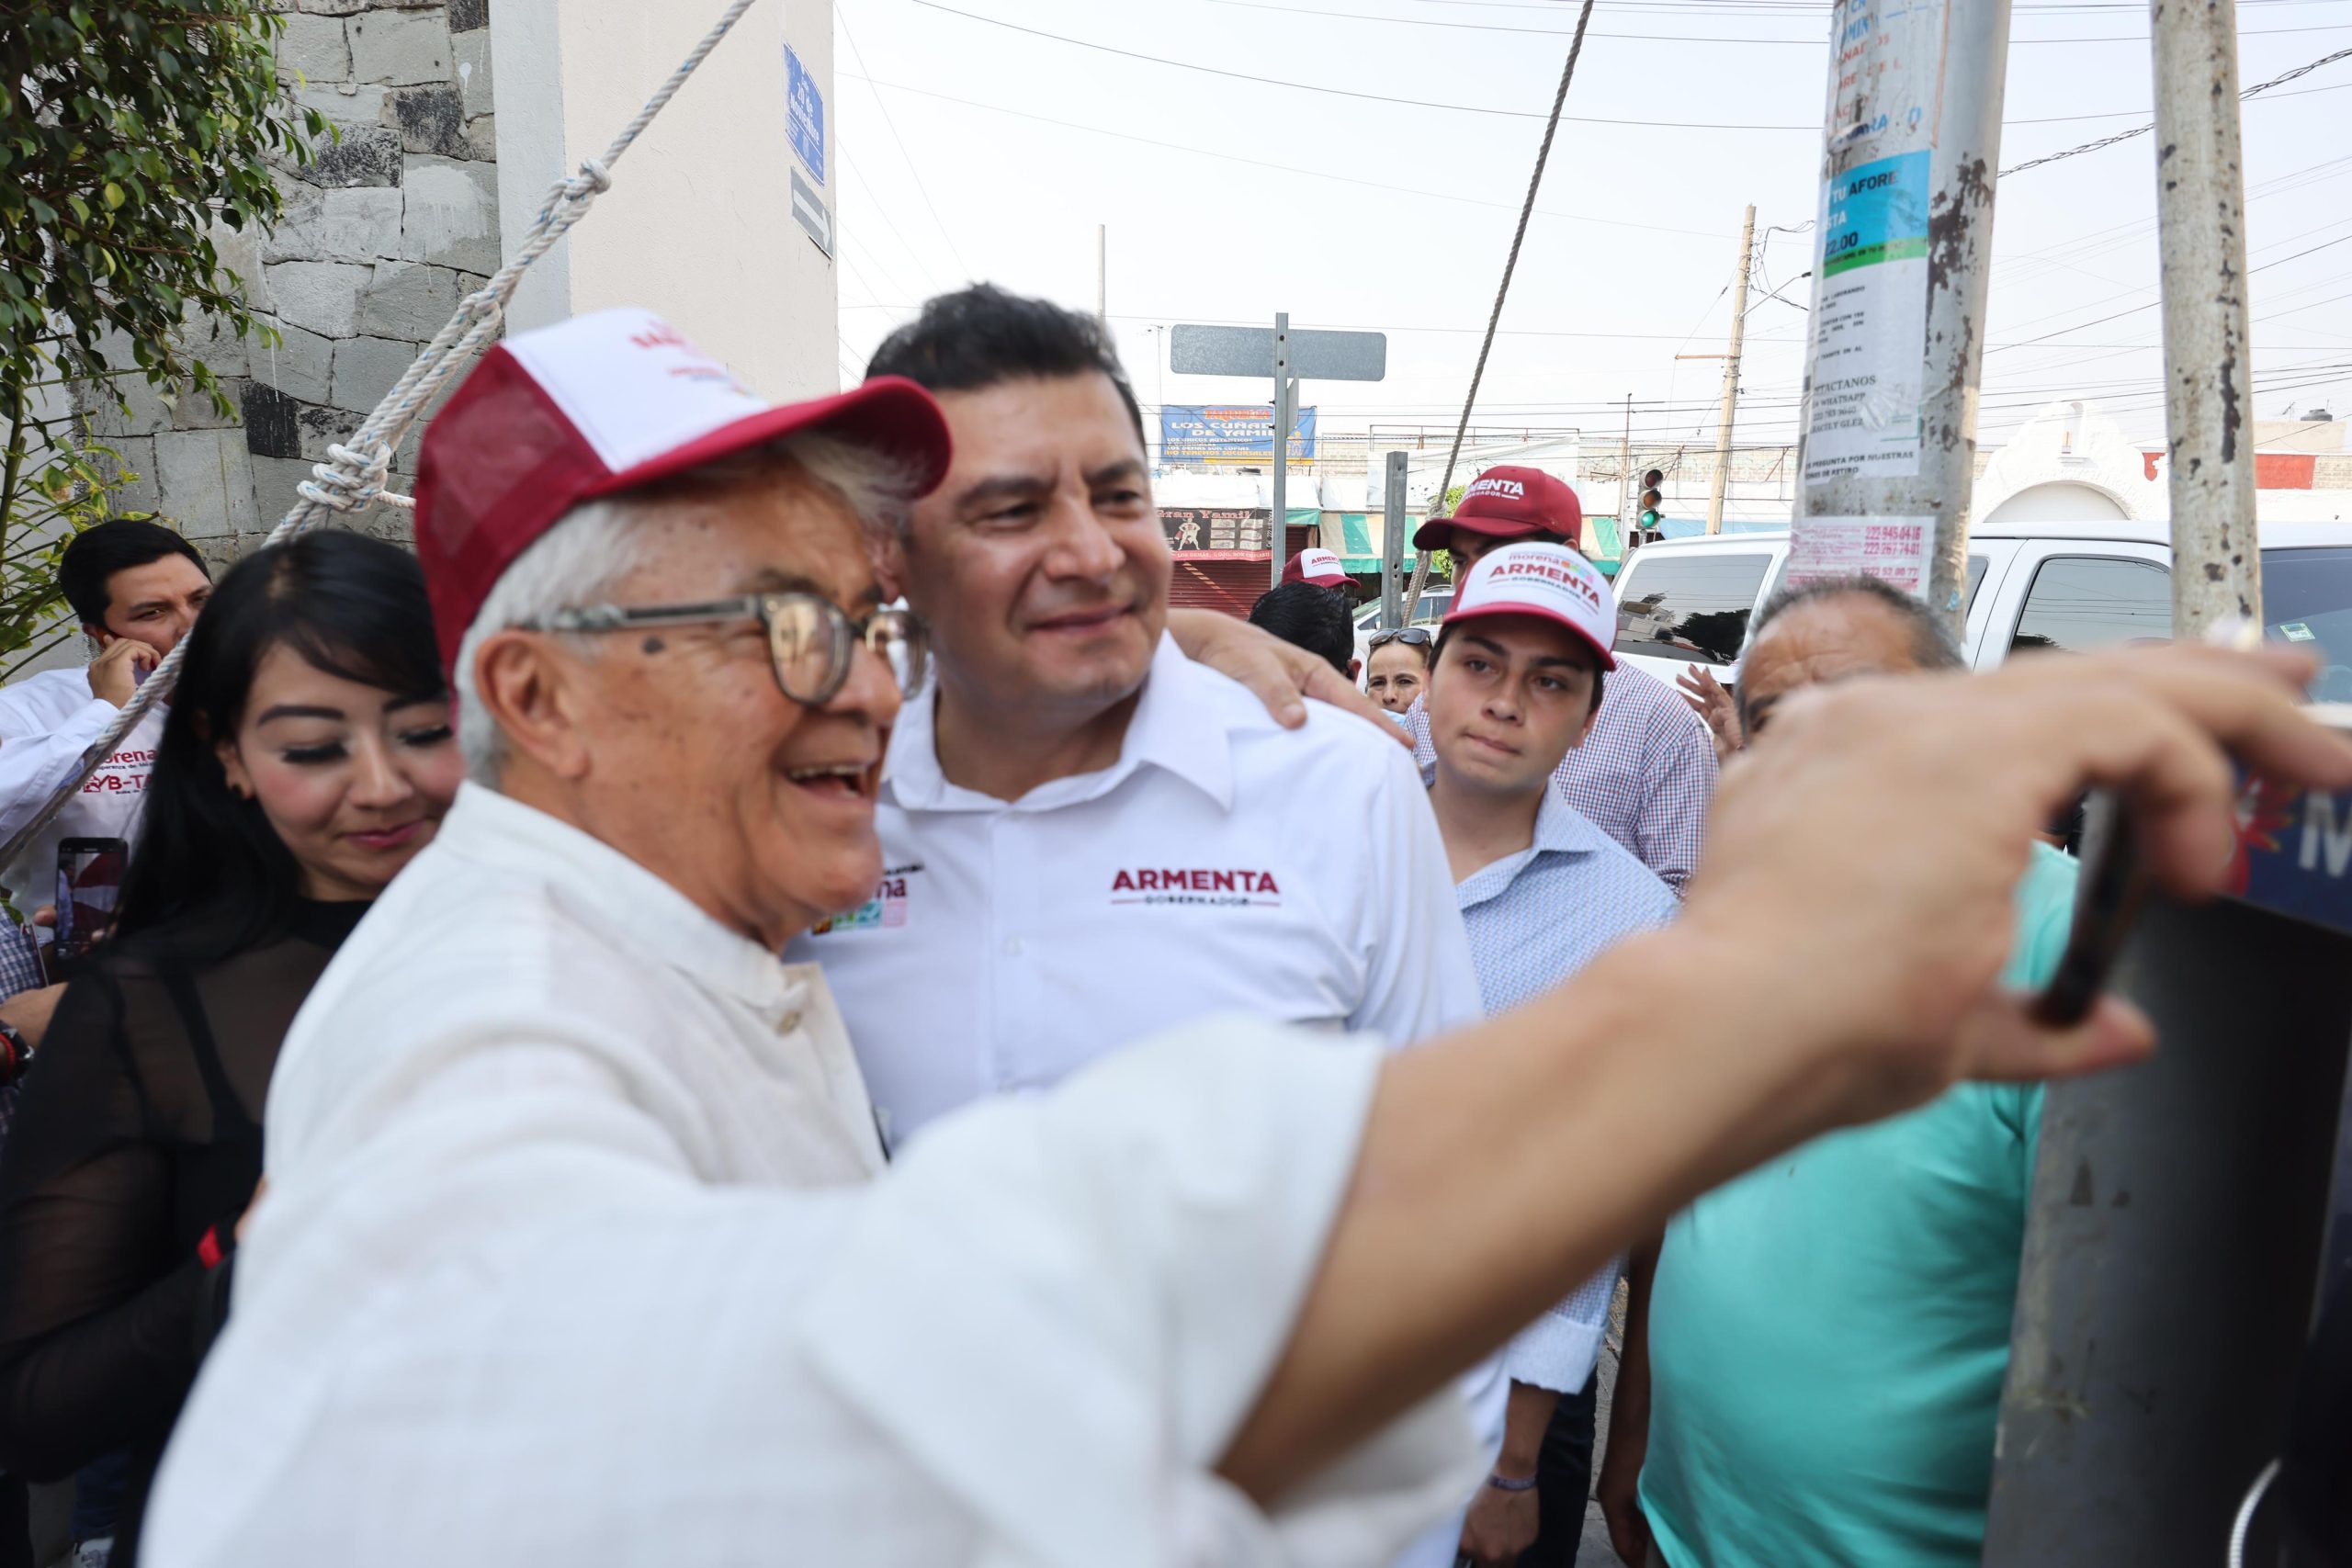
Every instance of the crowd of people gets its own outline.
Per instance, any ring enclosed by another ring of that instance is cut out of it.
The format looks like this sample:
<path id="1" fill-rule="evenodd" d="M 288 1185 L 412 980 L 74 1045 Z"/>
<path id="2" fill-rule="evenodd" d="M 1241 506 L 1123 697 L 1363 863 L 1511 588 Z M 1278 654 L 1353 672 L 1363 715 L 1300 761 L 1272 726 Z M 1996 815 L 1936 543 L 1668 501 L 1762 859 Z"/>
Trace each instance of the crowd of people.
<path id="1" fill-rule="evenodd" d="M 2043 1077 L 2135 1060 L 2147 1026 L 2119 1002 L 2064 1032 L 2035 1025 L 2013 992 L 2047 976 L 2067 931 L 2075 868 L 2035 830 L 2092 776 L 2139 799 L 2154 871 L 2184 892 L 2210 889 L 2222 747 L 2313 785 L 2352 785 L 2352 750 L 2292 715 L 2302 661 L 2185 648 L 1964 673 L 1938 616 L 1864 578 L 1787 591 L 1759 612 L 1736 691 L 1685 694 L 1614 659 L 1615 608 L 1568 486 L 1532 468 L 1490 468 L 1416 543 L 1450 555 L 1457 592 L 1442 626 L 1380 633 L 1360 660 L 1338 559 L 1306 551 L 1246 621 L 1174 608 L 1137 400 L 1093 319 L 984 286 L 932 300 L 841 396 L 773 407 L 650 312 L 612 310 L 506 339 L 431 423 L 416 483 L 415 552 L 331 531 L 254 552 L 220 578 L 167 528 L 117 519 L 68 546 L 64 590 L 96 657 L 0 691 L 0 832 L 30 824 L 159 659 L 186 638 L 178 683 L 2 874 L 27 936 L 0 1019 L 12 1079 L 0 1156 L 0 1563 L 25 1560 L 25 1483 L 74 1480 L 83 1561 L 180 1565 L 465 1562 L 1572 1564 L 1592 1491 L 1633 1568 L 1976 1562 Z M 128 854 L 111 931 L 83 957 L 37 951 L 60 865 L 102 840 Z M 1624 1280 L 1623 1360 L 1596 1483 L 1596 1367 Z"/>

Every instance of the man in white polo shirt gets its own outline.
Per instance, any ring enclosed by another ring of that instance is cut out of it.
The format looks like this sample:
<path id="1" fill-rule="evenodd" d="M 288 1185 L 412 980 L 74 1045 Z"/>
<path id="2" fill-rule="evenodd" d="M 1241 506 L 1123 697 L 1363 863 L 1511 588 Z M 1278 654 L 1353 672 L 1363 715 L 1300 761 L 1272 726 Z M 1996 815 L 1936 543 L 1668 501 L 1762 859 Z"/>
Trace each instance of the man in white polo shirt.
<path id="1" fill-rule="evenodd" d="M 1091 318 L 984 287 L 935 299 L 876 354 L 871 371 L 913 378 L 939 398 L 954 439 L 951 471 L 886 549 L 887 570 L 933 630 L 937 671 L 930 691 L 910 701 L 892 737 L 876 814 L 887 869 L 873 900 L 794 943 L 789 956 L 820 963 L 840 1001 L 888 1139 L 900 1144 L 945 1113 L 989 1094 L 1045 1089 L 1107 1052 L 1171 1026 L 1221 1012 L 1380 1034 L 1398 1045 L 1479 1017 L 1479 995 L 1442 845 L 1411 757 L 1368 721 L 1317 705 L 1303 730 L 1283 730 L 1242 686 L 1187 660 L 1165 632 L 1170 561 L 1151 497 L 1139 415 L 1115 360 Z"/>

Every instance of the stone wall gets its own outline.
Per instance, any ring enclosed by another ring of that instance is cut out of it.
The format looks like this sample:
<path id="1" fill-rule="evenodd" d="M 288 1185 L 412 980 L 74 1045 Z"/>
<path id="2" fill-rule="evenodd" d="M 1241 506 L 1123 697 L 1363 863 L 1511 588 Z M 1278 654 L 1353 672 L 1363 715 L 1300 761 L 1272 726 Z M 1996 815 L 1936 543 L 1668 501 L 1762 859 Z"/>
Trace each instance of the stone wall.
<path id="1" fill-rule="evenodd" d="M 154 509 L 220 561 L 248 550 L 295 502 L 295 485 L 372 409 L 452 313 L 460 294 L 478 287 L 500 261 L 488 0 L 294 0 L 277 57 L 282 80 L 340 130 L 340 139 L 321 139 L 313 164 L 279 168 L 286 213 L 269 235 L 216 233 L 224 264 L 244 278 L 253 308 L 277 326 L 278 344 L 213 337 L 199 350 L 242 412 L 242 426 L 219 417 L 203 399 L 186 397 L 171 409 L 134 378 L 127 382 L 131 418 L 85 392 L 93 430 L 141 478 L 126 504 Z M 370 530 L 406 538 L 406 514 L 379 507 L 363 515 Z M 413 476 L 417 434 L 394 457 L 395 490 Z"/>

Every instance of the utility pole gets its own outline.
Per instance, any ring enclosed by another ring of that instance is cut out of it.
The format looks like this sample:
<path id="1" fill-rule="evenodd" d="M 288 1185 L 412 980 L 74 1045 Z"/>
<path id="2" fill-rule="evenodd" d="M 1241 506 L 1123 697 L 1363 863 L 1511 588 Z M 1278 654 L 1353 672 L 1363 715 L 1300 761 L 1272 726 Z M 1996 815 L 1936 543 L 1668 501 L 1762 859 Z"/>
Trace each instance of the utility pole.
<path id="1" fill-rule="evenodd" d="M 1284 564 L 1287 536 L 1287 492 L 1288 435 L 1293 418 L 1291 411 L 1296 395 L 1295 382 L 1292 375 L 1287 312 L 1276 313 L 1272 335 L 1272 370 L 1275 390 L 1272 432 L 1272 470 L 1270 525 L 1270 587 L 1280 585 Z"/>
<path id="2" fill-rule="evenodd" d="M 1633 513 L 1629 504 L 1634 495 L 1630 464 L 1630 431 L 1633 394 L 1626 394 L 1624 427 L 1620 448 L 1620 494 L 1617 510 L 1620 538 L 1619 558 L 1622 563 L 1632 552 L 1633 529 L 1629 525 Z"/>
<path id="3" fill-rule="evenodd" d="M 2262 586 L 2256 522 L 2256 455 L 2248 389 L 2252 381 L 2234 0 L 2221 0 L 2203 8 L 2159 0 L 2152 7 L 2155 82 L 2155 144 L 2164 150 L 2157 184 L 2172 531 L 2175 636 L 2195 636 L 2227 616 L 2262 624 Z"/>
<path id="4" fill-rule="evenodd" d="M 1386 454 L 1382 548 L 1382 628 L 1394 630 L 1407 624 L 1401 606 L 1399 588 L 1400 558 L 1406 536 L 1408 453 L 1398 449 Z"/>
<path id="5" fill-rule="evenodd" d="M 2315 1309 L 2331 1280 L 2322 1241 L 2339 1226 L 2339 1132 L 2352 996 L 2318 977 L 2346 975 L 2352 954 L 2343 921 L 2321 912 L 2316 842 L 2346 798 L 2318 793 L 2296 800 L 2287 826 L 2245 841 L 2235 896 L 2190 907 L 2153 893 L 2118 953 L 2111 985 L 2153 1021 L 2165 1046 L 2150 1063 L 2050 1087 L 2045 1093 L 1982 1561 L 1992 1568 L 2071 1568 L 2071 1564 L 2202 1561 L 2272 1564 L 2322 1562 L 2261 1498 L 2309 1392 L 2297 1390 Z M 2233 615 L 2262 624 L 2234 0 L 2152 0 L 2155 151 L 2173 557 L 2174 634 L 2191 638 Z M 2085 864 L 2098 866 L 2126 827 L 2111 810 L 2086 823 Z M 2174 1311 L 2185 1282 L 2226 1279 L 2230 1289 L 2201 1293 L 2193 1313 Z"/>
<path id="6" fill-rule="evenodd" d="M 1751 262 L 1755 209 L 1751 203 L 1746 209 L 1737 269 L 1734 285 L 1734 305 L 1722 393 L 1718 433 L 1706 525 L 1707 535 L 1720 535 L 1726 491 Z"/>
<path id="7" fill-rule="evenodd" d="M 1789 584 L 1863 570 L 1918 594 L 1959 632 L 1964 622 L 1968 521 L 2010 11 L 2009 0 L 1935 0 L 1898 7 L 1883 0 L 1839 0 L 1835 6 L 1809 355 Z"/>
<path id="8" fill-rule="evenodd" d="M 1106 336 L 1111 329 L 1107 310 L 1107 225 L 1097 224 L 1095 313 Z"/>

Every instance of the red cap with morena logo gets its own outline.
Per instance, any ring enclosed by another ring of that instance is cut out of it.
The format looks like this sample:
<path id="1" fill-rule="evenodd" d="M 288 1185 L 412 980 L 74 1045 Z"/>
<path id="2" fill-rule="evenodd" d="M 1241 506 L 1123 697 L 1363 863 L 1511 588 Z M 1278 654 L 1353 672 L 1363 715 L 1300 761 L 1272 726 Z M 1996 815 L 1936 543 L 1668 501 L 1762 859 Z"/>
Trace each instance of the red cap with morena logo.
<path id="1" fill-rule="evenodd" d="M 1567 482 L 1537 468 L 1516 466 L 1499 466 L 1487 469 L 1471 481 L 1451 516 L 1429 518 L 1417 532 L 1412 542 L 1418 550 L 1450 548 L 1456 530 L 1497 538 L 1517 538 L 1549 536 L 1575 546 L 1581 536 L 1582 513 L 1576 492 Z"/>

